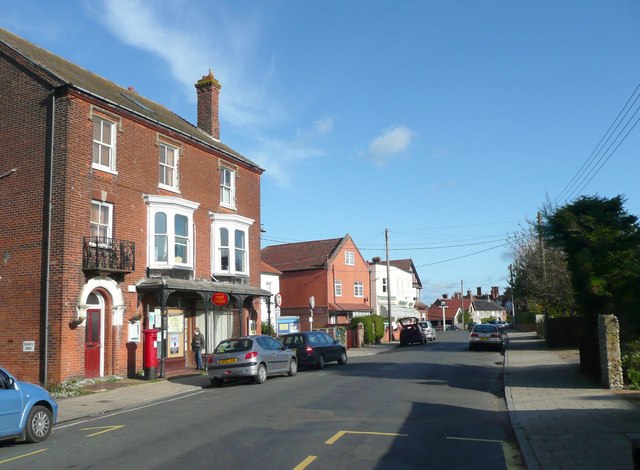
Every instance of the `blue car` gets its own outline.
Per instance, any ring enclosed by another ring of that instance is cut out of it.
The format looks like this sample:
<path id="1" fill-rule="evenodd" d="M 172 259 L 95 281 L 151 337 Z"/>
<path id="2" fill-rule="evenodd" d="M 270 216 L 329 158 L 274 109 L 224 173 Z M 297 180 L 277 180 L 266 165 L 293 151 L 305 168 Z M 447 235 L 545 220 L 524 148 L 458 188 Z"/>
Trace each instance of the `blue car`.
<path id="1" fill-rule="evenodd" d="M 58 405 L 48 392 L 40 386 L 19 381 L 5 369 L 0 366 L 0 439 L 15 439 L 30 442 L 42 442 L 48 438 L 57 419 Z"/>

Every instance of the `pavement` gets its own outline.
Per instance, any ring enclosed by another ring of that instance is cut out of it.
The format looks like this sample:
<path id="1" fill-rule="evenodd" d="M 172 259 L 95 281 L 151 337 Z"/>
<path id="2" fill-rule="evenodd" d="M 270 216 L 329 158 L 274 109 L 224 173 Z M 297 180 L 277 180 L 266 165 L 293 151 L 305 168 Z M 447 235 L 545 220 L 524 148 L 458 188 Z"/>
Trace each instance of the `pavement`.
<path id="1" fill-rule="evenodd" d="M 509 345 L 505 352 L 504 363 L 505 398 L 511 421 L 525 465 L 530 470 L 545 469 L 634 469 L 631 439 L 640 438 L 640 392 L 606 390 L 579 371 L 579 355 L 576 349 L 551 349 L 533 333 L 509 331 Z M 88 395 L 59 399 L 58 427 L 69 421 L 99 417 L 105 414 L 138 407 L 179 396 L 197 392 L 210 385 L 206 374 L 187 370 L 184 375 L 151 381 L 126 381 L 118 386 L 104 384 L 105 389 Z M 348 350 L 350 358 L 375 354 L 395 349 L 399 343 L 393 342 Z M 640 469 L 640 449 L 637 456 Z"/>

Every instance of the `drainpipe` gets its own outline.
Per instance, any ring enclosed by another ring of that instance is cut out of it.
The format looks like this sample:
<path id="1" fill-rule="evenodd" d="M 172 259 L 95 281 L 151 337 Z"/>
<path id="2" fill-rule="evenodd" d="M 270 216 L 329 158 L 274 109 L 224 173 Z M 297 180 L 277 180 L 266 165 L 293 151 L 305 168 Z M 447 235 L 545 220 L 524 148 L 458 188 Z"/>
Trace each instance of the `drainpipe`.
<path id="1" fill-rule="evenodd" d="M 44 298 L 44 330 L 43 365 L 42 374 L 43 384 L 46 385 L 48 381 L 48 355 L 49 321 L 49 303 L 50 281 L 51 234 L 52 204 L 53 176 L 54 143 L 55 129 L 55 112 L 56 100 L 55 96 L 56 90 L 54 89 L 51 96 L 51 120 L 50 124 L 49 177 L 47 222 L 46 237 L 46 259 L 45 266 L 46 274 Z"/>

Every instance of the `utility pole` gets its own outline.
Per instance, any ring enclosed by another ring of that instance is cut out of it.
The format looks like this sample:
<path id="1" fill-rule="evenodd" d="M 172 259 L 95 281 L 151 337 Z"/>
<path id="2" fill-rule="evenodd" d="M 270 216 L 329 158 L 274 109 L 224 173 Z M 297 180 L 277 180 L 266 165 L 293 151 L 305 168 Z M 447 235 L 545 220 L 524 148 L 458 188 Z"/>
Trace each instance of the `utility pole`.
<path id="1" fill-rule="evenodd" d="M 390 288 L 391 284 L 390 279 L 390 272 L 389 249 L 389 240 L 388 229 L 385 229 L 386 258 L 387 280 L 387 300 L 388 318 L 389 340 L 390 344 L 392 341 L 392 334 L 391 311 L 391 292 Z"/>
<path id="2" fill-rule="evenodd" d="M 461 281 L 461 289 L 460 294 L 461 304 L 462 318 L 462 322 L 463 330 L 466 330 L 465 319 L 464 300 L 463 281 L 462 279 Z"/>
<path id="3" fill-rule="evenodd" d="M 543 286 L 547 287 L 546 286 L 546 271 L 545 252 L 544 243 L 542 233 L 542 219 L 541 214 L 538 210 L 537 218 L 538 224 L 538 228 L 539 242 L 541 253 L 542 268 Z"/>
<path id="4" fill-rule="evenodd" d="M 516 323 L 515 312 L 514 288 L 513 275 L 512 264 L 509 265 L 510 277 L 511 290 L 512 316 L 512 327 L 515 327 Z"/>

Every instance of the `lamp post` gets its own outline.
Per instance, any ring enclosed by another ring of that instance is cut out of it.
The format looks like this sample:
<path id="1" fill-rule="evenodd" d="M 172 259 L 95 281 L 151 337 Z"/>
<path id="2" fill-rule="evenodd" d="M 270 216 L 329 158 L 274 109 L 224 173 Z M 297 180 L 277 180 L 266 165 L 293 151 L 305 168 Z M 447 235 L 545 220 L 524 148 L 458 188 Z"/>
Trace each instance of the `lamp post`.
<path id="1" fill-rule="evenodd" d="M 443 328 L 443 332 L 446 331 L 446 324 L 445 313 L 445 309 L 448 308 L 445 302 L 443 300 L 440 305 L 442 309 L 442 316 Z"/>

